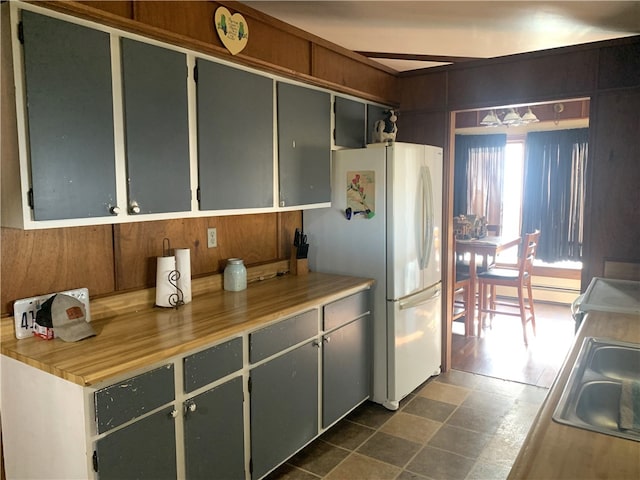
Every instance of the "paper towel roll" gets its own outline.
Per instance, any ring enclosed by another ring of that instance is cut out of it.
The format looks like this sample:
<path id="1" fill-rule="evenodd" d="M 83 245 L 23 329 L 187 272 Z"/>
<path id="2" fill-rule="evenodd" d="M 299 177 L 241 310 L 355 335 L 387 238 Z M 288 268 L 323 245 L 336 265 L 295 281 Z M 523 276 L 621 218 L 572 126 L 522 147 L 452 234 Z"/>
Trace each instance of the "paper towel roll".
<path id="1" fill-rule="evenodd" d="M 172 284 L 170 278 L 176 269 L 176 261 L 174 256 L 167 256 L 165 257 L 157 257 L 156 291 L 156 305 L 162 307 L 173 307 L 172 300 L 176 298 L 177 290 L 174 284 Z"/>
<path id="2" fill-rule="evenodd" d="M 176 260 L 176 268 L 180 274 L 177 282 L 178 288 L 182 291 L 183 297 L 183 301 L 185 304 L 191 302 L 192 298 L 191 285 L 191 274 L 190 253 L 190 249 L 186 248 L 174 249 Z"/>

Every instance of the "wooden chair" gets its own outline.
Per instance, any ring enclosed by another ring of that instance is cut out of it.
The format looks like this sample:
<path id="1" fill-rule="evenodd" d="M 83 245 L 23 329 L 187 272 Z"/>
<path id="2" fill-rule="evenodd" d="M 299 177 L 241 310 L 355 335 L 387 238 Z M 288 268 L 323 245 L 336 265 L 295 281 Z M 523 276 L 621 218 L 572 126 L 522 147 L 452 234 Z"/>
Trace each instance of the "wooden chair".
<path id="1" fill-rule="evenodd" d="M 496 257 L 485 255 L 481 257 L 476 257 L 476 269 L 478 273 L 487 271 L 496 266 Z M 461 256 L 456 256 L 456 283 L 458 277 L 462 275 L 466 277 L 468 284 L 469 282 L 469 260 L 460 255 Z M 501 232 L 501 225 L 487 225 L 487 233 L 491 236 L 500 236 Z M 495 297 L 495 287 L 491 287 L 488 293 L 490 299 Z M 473 306 L 475 309 L 476 300 L 474 291 Z M 469 287 L 466 285 L 465 293 L 467 292 Z M 469 332 L 465 331 L 465 335 L 469 335 Z M 466 294 L 462 297 L 466 299 Z M 471 323 L 471 328 L 473 328 L 473 323 Z M 458 315 L 458 318 L 463 315 Z M 456 306 L 454 302 L 454 307 Z"/>
<path id="2" fill-rule="evenodd" d="M 493 315 L 497 313 L 501 314 L 519 316 L 522 324 L 524 343 L 528 344 L 526 325 L 530 319 L 534 336 L 536 332 L 535 316 L 531 284 L 533 261 L 536 254 L 540 232 L 536 231 L 526 235 L 521 250 L 517 269 L 511 268 L 494 268 L 486 272 L 479 273 L 476 278 L 479 290 L 479 314 L 481 325 L 486 313 Z M 516 287 L 518 295 L 518 303 L 498 302 L 495 296 L 487 298 L 487 289 L 496 286 Z M 518 309 L 517 313 L 512 311 L 496 310 L 497 305 Z M 524 290 L 526 289 L 529 304 L 525 305 Z M 529 317 L 527 311 L 531 312 Z"/>
<path id="3" fill-rule="evenodd" d="M 454 290 L 454 296 L 452 322 L 464 316 L 465 326 L 465 336 L 469 336 L 473 327 L 473 320 L 470 316 L 473 311 L 470 307 L 469 299 L 470 289 L 470 277 L 468 273 L 456 271 L 455 275 Z"/>

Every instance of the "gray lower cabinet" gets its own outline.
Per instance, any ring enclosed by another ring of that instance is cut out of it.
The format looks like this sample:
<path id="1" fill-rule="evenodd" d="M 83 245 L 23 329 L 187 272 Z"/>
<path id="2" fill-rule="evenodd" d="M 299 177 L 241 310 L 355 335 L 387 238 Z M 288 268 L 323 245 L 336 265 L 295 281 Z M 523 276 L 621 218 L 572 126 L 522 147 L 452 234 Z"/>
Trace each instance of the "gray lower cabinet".
<path id="1" fill-rule="evenodd" d="M 243 400 L 243 388 L 242 377 L 239 376 L 186 401 L 184 405 L 184 434 L 186 477 L 190 479 L 245 479 Z"/>
<path id="2" fill-rule="evenodd" d="M 124 480 L 129 479 L 152 480 L 177 479 L 174 406 L 169 406 L 149 416 L 135 422 L 119 430 L 110 433 L 96 442 L 94 454 L 94 467 L 100 480 Z"/>
<path id="3" fill-rule="evenodd" d="M 342 417 L 355 406 L 367 399 L 370 393 L 371 372 L 370 347 L 370 315 L 366 315 L 323 336 L 323 356 L 322 427 L 326 428 Z"/>
<path id="4" fill-rule="evenodd" d="M 251 418 L 250 422 L 251 434 L 251 461 L 252 467 L 251 478 L 256 479 L 261 477 L 288 458 L 318 434 L 318 346 L 316 341 L 312 341 L 252 369 L 250 374 Z"/>
<path id="5" fill-rule="evenodd" d="M 110 207 L 115 205 L 116 196 L 114 129 L 110 41 L 108 33 L 27 11 L 22 11 L 22 22 L 28 148 L 31 173 L 31 202 L 34 220 L 51 220 L 110 216 Z"/>
<path id="6" fill-rule="evenodd" d="M 330 178 L 331 140 L 330 136 L 331 118 L 330 93 L 324 92 L 286 83 L 278 82 L 277 87 L 278 151 L 280 206 L 284 207 L 331 202 Z"/>
<path id="7" fill-rule="evenodd" d="M 121 44 L 123 105 L 124 109 L 125 144 L 127 170 L 128 210 L 130 214 L 142 214 L 191 211 L 191 201 L 188 112 L 187 101 L 187 66 L 185 54 L 123 37 Z"/>

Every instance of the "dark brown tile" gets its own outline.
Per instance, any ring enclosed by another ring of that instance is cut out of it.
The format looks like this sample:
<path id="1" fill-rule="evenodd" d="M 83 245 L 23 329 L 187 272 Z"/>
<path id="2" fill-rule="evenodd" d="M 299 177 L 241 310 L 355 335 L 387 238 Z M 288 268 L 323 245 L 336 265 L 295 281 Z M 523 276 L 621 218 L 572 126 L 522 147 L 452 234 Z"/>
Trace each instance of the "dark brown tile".
<path id="1" fill-rule="evenodd" d="M 428 477 L 435 480 L 463 480 L 471 470 L 474 464 L 474 460 L 449 452 L 428 446 L 426 446 L 415 457 L 406 468 L 408 471 Z"/>
<path id="2" fill-rule="evenodd" d="M 456 406 L 451 404 L 419 396 L 416 396 L 411 402 L 404 407 L 403 412 L 421 416 L 433 420 L 440 422 L 444 422 L 456 408 Z"/>
<path id="3" fill-rule="evenodd" d="M 287 463 L 318 475 L 323 476 L 327 474 L 337 465 L 348 456 L 349 452 L 341 448 L 329 444 L 321 440 L 316 440 L 291 458 Z"/>
<path id="4" fill-rule="evenodd" d="M 396 466 L 403 467 L 415 454 L 420 449 L 421 445 L 401 438 L 384 433 L 378 432 L 366 442 L 358 449 L 358 453 Z"/>
<path id="5" fill-rule="evenodd" d="M 353 422 L 376 429 L 383 425 L 394 413 L 394 412 L 387 409 L 381 405 L 371 401 L 367 401 L 361 405 L 348 415 L 347 419 Z"/>
<path id="6" fill-rule="evenodd" d="M 440 448 L 466 457 L 477 458 L 483 450 L 491 438 L 490 435 L 485 434 L 447 425 L 443 425 L 427 444 L 430 446 Z"/>
<path id="7" fill-rule="evenodd" d="M 429 480 L 428 477 L 423 476 L 406 470 L 403 470 L 401 474 L 395 479 L 398 480 Z"/>
<path id="8" fill-rule="evenodd" d="M 350 450 L 355 450 L 370 437 L 375 433 L 374 429 L 361 425 L 355 423 L 345 419 L 338 423 L 322 435 L 321 439 L 330 444 L 335 445 Z"/>
<path id="9" fill-rule="evenodd" d="M 291 465 L 284 464 L 266 476 L 264 480 L 317 480 L 321 478 L 308 472 L 306 472 Z"/>
<path id="10" fill-rule="evenodd" d="M 461 407 L 456 410 L 446 422 L 446 425 L 460 427 L 474 431 L 487 434 L 492 434 L 496 432 L 504 420 L 505 414 L 501 412 L 488 412 L 465 407 Z"/>

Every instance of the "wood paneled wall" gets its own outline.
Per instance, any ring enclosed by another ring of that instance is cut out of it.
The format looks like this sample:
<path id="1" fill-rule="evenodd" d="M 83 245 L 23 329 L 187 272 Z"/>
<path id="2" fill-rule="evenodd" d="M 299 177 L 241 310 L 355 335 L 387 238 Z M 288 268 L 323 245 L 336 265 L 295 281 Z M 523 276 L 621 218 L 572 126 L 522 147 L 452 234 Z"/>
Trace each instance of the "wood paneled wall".
<path id="1" fill-rule="evenodd" d="M 46 1 L 38 3 L 53 9 L 193 49 L 201 52 L 312 84 L 385 104 L 398 105 L 400 100 L 395 70 L 278 20 L 239 2 L 229 1 L 130 1 L 90 1 L 72 2 Z M 241 13 L 248 22 L 250 34 L 249 41 L 245 49 L 235 56 L 230 55 L 220 41 L 213 25 L 213 15 L 218 6 L 225 6 L 232 12 Z"/>
<path id="2" fill-rule="evenodd" d="M 0 229 L 1 277 L 0 281 L 2 314 L 12 313 L 13 303 L 17 299 L 87 286 L 91 297 L 101 296 L 118 292 L 155 286 L 156 257 L 163 255 L 163 239 L 168 237 L 172 248 L 190 248 L 192 276 L 196 277 L 223 272 L 227 258 L 242 257 L 247 265 L 256 265 L 289 258 L 294 229 L 301 226 L 301 211 L 277 213 L 197 218 L 85 227 L 62 228 L 28 231 L 4 228 Z M 206 240 L 208 227 L 217 227 L 218 247 L 209 249 Z"/>

